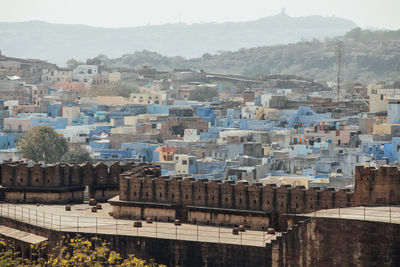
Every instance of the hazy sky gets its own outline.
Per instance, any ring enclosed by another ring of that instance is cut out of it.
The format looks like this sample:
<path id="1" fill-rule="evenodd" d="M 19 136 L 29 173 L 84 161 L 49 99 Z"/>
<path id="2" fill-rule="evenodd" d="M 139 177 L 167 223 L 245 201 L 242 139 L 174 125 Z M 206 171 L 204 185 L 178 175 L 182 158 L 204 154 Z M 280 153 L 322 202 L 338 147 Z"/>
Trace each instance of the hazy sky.
<path id="1" fill-rule="evenodd" d="M 312 15 L 335 16 L 350 19 L 363 28 L 369 27 L 391 29 L 400 29 L 400 0 L 260 0 L 127 0 L 0 0 L 0 22 L 10 22 L 32 20 L 41 20 L 55 23 L 82 24 L 104 27 L 121 27 L 182 22 L 188 23 L 236 21 L 253 20 L 259 18 L 276 14 L 280 12 L 282 8 L 286 8 L 286 13 L 292 17 Z"/>

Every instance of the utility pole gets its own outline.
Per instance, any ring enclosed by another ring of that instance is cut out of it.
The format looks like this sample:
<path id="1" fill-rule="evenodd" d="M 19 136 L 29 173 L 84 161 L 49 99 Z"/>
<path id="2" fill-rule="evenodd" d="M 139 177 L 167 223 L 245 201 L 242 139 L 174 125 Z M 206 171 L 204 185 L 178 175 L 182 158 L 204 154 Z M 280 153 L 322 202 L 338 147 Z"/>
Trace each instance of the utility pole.
<path id="1" fill-rule="evenodd" d="M 342 71 L 342 62 L 344 51 L 344 45 L 343 41 L 340 41 L 340 40 L 336 42 L 335 49 L 336 62 L 337 74 L 337 99 L 338 103 L 340 99 L 340 87 Z"/>

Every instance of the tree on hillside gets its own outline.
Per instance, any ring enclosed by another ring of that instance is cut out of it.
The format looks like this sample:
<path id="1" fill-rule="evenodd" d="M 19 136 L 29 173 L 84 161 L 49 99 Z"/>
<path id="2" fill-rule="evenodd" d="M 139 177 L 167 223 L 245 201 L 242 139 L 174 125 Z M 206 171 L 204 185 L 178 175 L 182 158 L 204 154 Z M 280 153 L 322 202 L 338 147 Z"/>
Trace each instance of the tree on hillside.
<path id="1" fill-rule="evenodd" d="M 140 91 L 137 85 L 133 83 L 127 82 L 123 82 L 121 81 L 111 86 L 112 91 L 112 95 L 121 96 L 127 98 L 129 98 L 131 93 L 139 93 Z"/>
<path id="2" fill-rule="evenodd" d="M 84 63 L 85 62 L 78 61 L 72 58 L 70 59 L 66 62 L 66 63 L 69 68 L 74 69 L 79 65 L 83 65 Z"/>
<path id="3" fill-rule="evenodd" d="M 98 58 L 97 57 L 90 59 L 89 57 L 86 61 L 86 65 L 95 65 L 99 66 L 102 65 L 102 61 Z"/>
<path id="4" fill-rule="evenodd" d="M 80 149 L 76 150 L 71 150 L 69 151 L 61 157 L 60 161 L 63 162 L 68 163 L 72 162 L 80 164 L 84 162 L 94 163 L 93 162 L 93 158 L 91 157 L 89 152 L 85 149 Z"/>
<path id="5" fill-rule="evenodd" d="M 197 88 L 190 91 L 189 100 L 205 102 L 212 101 L 213 98 L 218 96 L 218 93 L 217 88 L 207 87 L 200 87 L 202 88 Z"/>
<path id="6" fill-rule="evenodd" d="M 25 136 L 18 138 L 16 146 L 19 152 L 23 154 L 23 157 L 30 159 L 35 162 L 44 161 L 47 163 L 53 163 L 58 162 L 63 155 L 68 151 L 68 143 L 66 139 L 60 134 L 56 133 L 52 127 L 46 126 L 35 126 L 28 131 Z"/>
<path id="7" fill-rule="evenodd" d="M 136 83 L 119 81 L 121 82 L 119 82 L 114 84 L 102 85 L 93 85 L 89 93 L 90 96 L 121 96 L 127 98 L 129 98 L 131 93 L 140 93 L 139 87 Z"/>

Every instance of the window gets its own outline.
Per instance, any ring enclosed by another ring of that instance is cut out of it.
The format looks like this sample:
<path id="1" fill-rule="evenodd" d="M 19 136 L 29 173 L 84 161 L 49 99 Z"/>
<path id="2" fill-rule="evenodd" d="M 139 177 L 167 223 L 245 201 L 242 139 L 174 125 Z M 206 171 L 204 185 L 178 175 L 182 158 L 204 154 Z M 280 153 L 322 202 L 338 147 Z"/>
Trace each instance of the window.
<path id="1" fill-rule="evenodd" d="M 182 160 L 182 165 L 187 165 L 187 160 Z"/>

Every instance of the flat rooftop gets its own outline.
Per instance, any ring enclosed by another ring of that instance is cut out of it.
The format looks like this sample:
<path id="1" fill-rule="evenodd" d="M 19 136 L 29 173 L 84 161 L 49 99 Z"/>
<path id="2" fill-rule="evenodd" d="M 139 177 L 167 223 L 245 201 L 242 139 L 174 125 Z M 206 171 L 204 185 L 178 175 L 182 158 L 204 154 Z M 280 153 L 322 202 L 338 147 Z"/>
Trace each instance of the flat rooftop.
<path id="1" fill-rule="evenodd" d="M 65 211 L 65 205 L 47 205 L 19 204 L 14 204 L 0 203 L 0 216 L 12 219 L 40 227 L 62 232 L 83 233 L 93 233 L 115 235 L 149 237 L 167 239 L 175 239 L 179 240 L 229 244 L 250 246 L 265 247 L 265 244 L 269 243 L 282 233 L 277 232 L 275 235 L 268 234 L 264 231 L 251 230 L 247 230 L 236 235 L 231 234 L 233 227 L 222 227 L 184 223 L 180 226 L 175 226 L 173 222 L 160 222 L 146 223 L 146 221 L 142 221 L 142 227 L 136 229 L 133 225 L 136 220 L 122 219 L 115 219 L 108 214 L 113 210 L 109 203 L 102 203 L 102 209 L 95 212 L 91 212 L 92 207 L 87 204 L 75 204 L 71 205 L 71 211 Z"/>
<path id="2" fill-rule="evenodd" d="M 354 207 L 329 209 L 325 209 L 319 210 L 315 212 L 304 214 L 297 214 L 300 216 L 312 217 L 325 218 L 332 218 L 352 220 L 359 220 L 390 223 L 400 224 L 400 205 L 391 206 L 366 206 Z"/>

